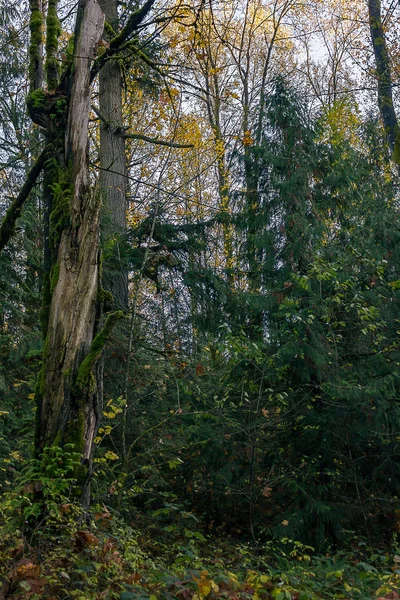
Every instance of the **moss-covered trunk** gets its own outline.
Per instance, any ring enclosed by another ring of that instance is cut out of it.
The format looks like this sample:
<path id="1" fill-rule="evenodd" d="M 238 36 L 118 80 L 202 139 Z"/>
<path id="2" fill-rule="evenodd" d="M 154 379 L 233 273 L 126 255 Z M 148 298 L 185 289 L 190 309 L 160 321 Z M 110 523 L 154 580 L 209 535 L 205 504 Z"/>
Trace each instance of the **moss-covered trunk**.
<path id="1" fill-rule="evenodd" d="M 90 68 L 104 26 L 104 15 L 96 0 L 84 0 L 79 3 L 75 36 L 74 59 L 64 84 L 57 81 L 57 71 L 54 65 L 55 48 L 57 32 L 49 31 L 49 27 L 56 27 L 56 4 L 52 2 L 53 22 L 47 25 L 47 37 L 51 36 L 50 52 L 47 43 L 47 91 L 36 89 L 30 93 L 30 115 L 43 127 L 51 151 L 45 164 L 45 185 L 51 206 L 49 221 L 49 270 L 45 287 L 42 316 L 45 342 L 42 368 L 37 387 L 37 414 L 35 448 L 36 454 L 40 455 L 44 448 L 56 444 L 75 443 L 75 449 L 81 453 L 83 464 L 90 465 L 94 437 L 101 412 L 96 399 L 96 384 L 93 372 L 105 333 L 94 338 L 96 325 L 99 283 L 99 226 L 100 194 L 89 184 L 88 127 L 90 107 Z"/>
<path id="2" fill-rule="evenodd" d="M 0 225 L 0 253 L 12 235 L 23 205 L 42 171 L 45 209 L 45 274 L 43 284 L 43 302 L 41 314 L 44 342 L 43 360 L 35 395 L 37 406 L 35 440 L 35 453 L 38 458 L 46 447 L 73 443 L 82 458 L 82 464 L 90 468 L 94 439 L 101 414 L 95 376 L 96 366 L 116 320 L 124 314 L 120 311 L 108 315 L 99 332 L 99 298 L 105 297 L 99 283 L 99 220 L 101 193 L 91 185 L 89 174 L 88 137 L 91 85 L 95 77 L 107 63 L 135 33 L 152 8 L 155 0 L 147 0 L 142 7 L 132 13 L 123 28 L 110 42 L 110 48 L 95 58 L 104 27 L 104 14 L 97 0 L 78 0 L 75 35 L 67 50 L 70 60 L 61 72 L 58 42 L 61 30 L 58 14 L 58 0 L 49 0 L 45 20 L 42 0 L 30 0 L 29 90 L 27 106 L 30 117 L 41 129 L 46 146 L 29 173 L 26 182 Z M 87 499 L 87 475 L 80 466 L 76 471 L 82 487 L 84 503 Z"/>

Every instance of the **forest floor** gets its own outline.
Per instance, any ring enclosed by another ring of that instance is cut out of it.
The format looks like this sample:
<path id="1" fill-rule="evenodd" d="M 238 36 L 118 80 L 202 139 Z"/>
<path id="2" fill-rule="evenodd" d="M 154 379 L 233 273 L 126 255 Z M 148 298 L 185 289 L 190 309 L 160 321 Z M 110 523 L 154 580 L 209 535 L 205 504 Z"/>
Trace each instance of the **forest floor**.
<path id="1" fill-rule="evenodd" d="M 315 555 L 310 547 L 286 539 L 261 545 L 240 544 L 229 538 L 217 537 L 187 530 L 164 532 L 164 539 L 134 529 L 107 511 L 97 514 L 90 530 L 83 528 L 71 514 L 71 506 L 64 505 L 58 518 L 48 519 L 29 533 L 1 531 L 0 541 L 0 600 L 11 598 L 19 600 L 45 598 L 52 600 L 61 599 L 95 600 L 108 599 L 135 600 L 158 600 L 165 599 L 196 600 L 226 598 L 231 600 L 258 599 L 291 600 L 344 599 L 373 600 L 400 600 L 400 555 L 381 549 L 373 552 L 362 540 L 353 540 L 348 551 Z"/>

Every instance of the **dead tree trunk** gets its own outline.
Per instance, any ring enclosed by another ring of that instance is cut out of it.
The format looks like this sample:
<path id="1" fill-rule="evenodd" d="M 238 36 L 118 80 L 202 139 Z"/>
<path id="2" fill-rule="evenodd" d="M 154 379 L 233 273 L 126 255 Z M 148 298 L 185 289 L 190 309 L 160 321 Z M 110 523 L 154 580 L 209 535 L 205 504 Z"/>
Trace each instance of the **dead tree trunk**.
<path id="1" fill-rule="evenodd" d="M 52 157 L 47 160 L 45 168 L 52 193 L 52 205 L 49 237 L 51 264 L 47 288 L 48 300 L 44 302 L 46 330 L 42 370 L 36 392 L 37 404 L 36 453 L 40 454 L 47 445 L 73 443 L 75 450 L 82 454 L 82 460 L 86 465 L 91 463 L 93 440 L 100 414 L 96 402 L 96 389 L 93 369 L 98 358 L 105 331 L 94 338 L 98 297 L 100 194 L 90 187 L 88 153 L 88 124 L 90 105 L 90 68 L 104 26 L 104 15 L 96 0 L 83 0 L 78 8 L 73 65 L 68 85 L 70 92 L 65 95 L 48 93 L 43 95 L 43 119 L 51 102 L 61 111 L 66 110 L 66 119 L 63 130 L 46 127 L 46 135 L 53 149 Z"/>
<path id="2" fill-rule="evenodd" d="M 83 0 L 79 3 L 75 29 L 74 48 L 71 64 L 60 82 L 56 60 L 59 27 L 56 2 L 52 0 L 49 4 L 46 25 L 46 57 L 47 91 L 37 86 L 36 65 L 42 62 L 40 47 L 35 45 L 41 37 L 43 22 L 39 17 L 37 7 L 31 12 L 31 72 L 31 91 L 27 102 L 32 119 L 43 127 L 47 143 L 47 156 L 44 165 L 45 190 L 49 206 L 48 257 L 49 268 L 45 284 L 42 317 L 44 328 L 44 347 L 42 367 L 36 390 L 37 411 L 36 420 L 35 453 L 40 456 L 45 447 L 70 443 L 81 456 L 83 465 L 91 466 L 93 443 L 102 410 L 97 404 L 96 384 L 94 369 L 115 320 L 120 314 L 109 315 L 102 331 L 95 335 L 99 295 L 99 219 L 101 196 L 97 189 L 91 187 L 89 177 L 88 134 L 91 88 L 91 68 L 103 30 L 104 14 L 96 0 Z M 78 474 L 83 485 L 86 473 L 80 469 Z"/>
<path id="3" fill-rule="evenodd" d="M 35 456 L 40 457 L 46 447 L 73 444 L 75 451 L 80 453 L 82 465 L 77 467 L 76 475 L 86 504 L 88 498 L 87 473 L 91 465 L 94 439 L 102 410 L 98 403 L 95 369 L 115 322 L 123 313 L 119 311 L 108 315 L 102 328 L 98 332 L 98 317 L 102 295 L 99 283 L 99 243 L 101 192 L 91 186 L 89 174 L 88 139 L 91 87 L 94 78 L 135 32 L 152 7 L 154 0 L 149 0 L 129 18 L 123 30 L 112 38 L 109 49 L 96 59 L 97 49 L 104 29 L 104 14 L 97 0 L 79 0 L 77 14 L 73 48 L 70 53 L 70 61 L 63 73 L 59 73 L 58 42 L 61 30 L 57 14 L 57 0 L 48 0 L 46 22 L 43 15 L 41 0 L 30 0 L 30 23 L 29 70 L 30 90 L 27 101 L 28 112 L 33 121 L 41 127 L 45 142 L 45 149 L 28 175 L 27 181 L 0 226 L 0 252 L 10 238 L 24 202 L 42 169 L 44 173 L 44 193 L 47 212 L 45 264 L 47 268 L 43 285 L 42 319 L 44 342 L 43 359 L 35 394 L 36 403 Z M 43 72 L 46 76 L 47 89 L 43 87 Z M 44 31 L 46 40 L 44 62 L 43 51 Z"/>

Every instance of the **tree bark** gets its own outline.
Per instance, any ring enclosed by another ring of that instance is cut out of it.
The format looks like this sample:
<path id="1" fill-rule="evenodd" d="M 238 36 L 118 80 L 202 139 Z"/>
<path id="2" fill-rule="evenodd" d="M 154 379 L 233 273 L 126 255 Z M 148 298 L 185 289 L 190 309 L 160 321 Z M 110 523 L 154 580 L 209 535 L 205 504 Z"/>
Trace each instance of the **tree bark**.
<path id="1" fill-rule="evenodd" d="M 112 59 L 106 62 L 99 75 L 99 104 L 100 112 L 106 121 L 100 121 L 100 183 L 105 211 L 105 217 L 104 236 L 107 244 L 112 245 L 115 265 L 112 270 L 105 268 L 103 274 L 102 286 L 113 295 L 115 305 L 124 310 L 128 310 L 128 274 L 124 264 L 119 261 L 120 255 L 120 240 L 126 234 L 127 190 L 127 170 L 125 150 L 125 141 L 122 135 L 123 117 L 122 110 L 123 86 L 120 66 L 117 60 Z M 100 0 L 100 4 L 105 14 L 107 21 L 116 33 L 118 30 L 118 16 L 116 0 Z"/>
<path id="2" fill-rule="evenodd" d="M 40 172 L 44 172 L 44 196 L 47 217 L 42 316 L 44 345 L 42 365 L 35 391 L 36 406 L 35 455 L 40 458 L 46 447 L 73 444 L 75 451 L 80 453 L 82 466 L 77 466 L 76 473 L 84 503 L 88 502 L 88 468 L 90 473 L 94 439 L 102 412 L 95 375 L 103 349 L 117 320 L 124 315 L 121 310 L 108 315 L 102 328 L 98 331 L 102 294 L 99 282 L 99 240 L 101 195 L 99 187 L 91 187 L 89 172 L 88 135 L 92 78 L 110 61 L 96 59 L 96 52 L 103 32 L 105 15 L 97 0 L 79 0 L 71 61 L 60 75 L 58 67 L 58 38 L 61 32 L 57 12 L 57 0 L 50 0 L 45 26 L 41 9 L 41 0 L 30 0 L 29 92 L 26 105 L 31 119 L 41 127 L 46 143 L 45 151 L 38 160 L 2 226 L 1 235 L 4 246 L 11 234 L 23 203 Z M 112 39 L 110 59 L 133 33 L 149 12 L 155 0 L 147 0 L 143 7 L 131 15 L 124 29 Z M 126 170 L 122 136 L 112 138 L 109 153 L 121 162 L 121 176 Z M 110 99 L 109 117 L 122 125 L 121 94 Z M 119 221 L 125 223 L 125 191 L 126 181 L 125 177 L 118 192 Z M 43 34 L 46 30 L 46 89 L 43 84 Z M 113 71 L 112 76 L 120 79 L 120 72 Z M 113 87 L 108 74 L 107 85 Z"/>
<path id="3" fill-rule="evenodd" d="M 393 103 L 392 82 L 390 64 L 381 17 L 381 9 L 380 0 L 368 0 L 369 18 L 371 38 L 374 52 L 378 85 L 378 103 L 384 129 L 390 151 L 393 159 L 396 164 L 400 165 L 400 148 L 397 149 L 396 139 L 398 134 L 398 125 L 397 118 Z"/>
<path id="4" fill-rule="evenodd" d="M 46 135 L 53 145 L 54 157 L 46 163 L 46 170 L 52 192 L 52 211 L 50 217 L 50 236 L 51 267 L 47 289 L 48 301 L 43 304 L 47 312 L 42 371 L 38 382 L 36 394 L 38 408 L 37 412 L 35 450 L 39 456 L 45 447 L 60 444 L 73 443 L 76 451 L 81 452 L 83 464 L 91 463 L 93 440 L 100 415 L 96 402 L 96 387 L 93 372 L 99 354 L 98 347 L 105 336 L 94 338 L 98 297 L 99 261 L 99 226 L 100 194 L 89 186 L 88 129 L 90 105 L 90 67 L 103 30 L 104 14 L 96 0 L 82 0 L 79 5 L 75 38 L 74 61 L 69 89 L 69 97 L 60 99 L 69 105 L 63 134 L 57 136 L 57 129 L 47 130 Z"/>

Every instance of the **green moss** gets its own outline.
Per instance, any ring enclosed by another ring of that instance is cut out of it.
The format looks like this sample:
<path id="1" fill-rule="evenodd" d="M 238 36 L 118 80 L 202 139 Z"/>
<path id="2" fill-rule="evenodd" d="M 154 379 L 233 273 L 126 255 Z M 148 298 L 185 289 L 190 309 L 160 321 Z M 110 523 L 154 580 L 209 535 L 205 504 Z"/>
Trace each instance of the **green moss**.
<path id="1" fill-rule="evenodd" d="M 42 303 L 40 311 L 40 319 L 43 339 L 45 339 L 47 334 L 48 321 L 49 315 L 49 311 L 51 299 L 51 289 L 49 273 L 45 273 L 43 282 Z"/>
<path id="2" fill-rule="evenodd" d="M 57 284 L 59 277 L 60 268 L 58 263 L 55 263 L 52 268 L 51 270 L 50 283 L 50 293 L 52 294 Z"/>
<path id="3" fill-rule="evenodd" d="M 93 384 L 93 369 L 101 354 L 111 334 L 113 327 L 118 320 L 123 317 L 123 311 L 116 311 L 116 312 L 109 314 L 102 329 L 95 337 L 92 343 L 90 351 L 86 358 L 84 359 L 79 368 L 75 384 L 75 390 L 79 396 L 82 392 Z"/>
<path id="4" fill-rule="evenodd" d="M 106 20 L 104 24 L 104 30 L 108 37 L 111 38 L 115 37 L 116 35 L 116 33 L 114 29 L 110 23 Z"/>
<path id="5" fill-rule="evenodd" d="M 53 200 L 53 209 L 50 215 L 50 243 L 52 255 L 52 262 L 56 262 L 57 258 L 58 248 L 61 237 L 62 231 L 70 225 L 70 202 L 73 192 L 73 186 L 71 182 L 71 165 L 66 168 L 61 168 L 57 161 L 53 159 L 48 167 L 53 170 L 52 177 L 53 183 L 50 187 L 52 192 Z"/>
<path id="6" fill-rule="evenodd" d="M 57 15 L 57 0 L 49 0 L 46 23 L 46 62 L 45 66 L 48 90 L 52 91 L 57 87 L 59 76 L 59 62 L 57 58 L 58 44 L 58 40 L 61 33 L 61 29 L 60 22 Z"/>
<path id="7" fill-rule="evenodd" d="M 106 306 L 112 306 L 114 303 L 114 298 L 112 293 L 107 290 L 103 289 L 105 288 L 100 287 L 98 293 L 98 299 L 100 303 Z"/>
<path id="8" fill-rule="evenodd" d="M 79 407 L 76 416 L 69 421 L 67 427 L 65 435 L 65 443 L 73 444 L 75 452 L 82 454 L 84 449 L 85 441 L 84 437 L 85 421 L 85 412 L 83 407 Z"/>
<path id="9" fill-rule="evenodd" d="M 43 16 L 39 8 L 38 2 L 35 2 L 32 8 L 29 25 L 30 31 L 29 59 L 30 57 L 29 72 L 30 86 L 32 91 L 35 87 L 35 79 L 41 59 L 40 48 L 42 43 L 43 27 Z"/>
<path id="10" fill-rule="evenodd" d="M 30 22 L 29 26 L 30 28 L 31 36 L 33 35 L 37 35 L 39 29 L 41 29 L 43 25 L 43 17 L 41 11 L 37 9 L 34 9 L 31 14 Z M 41 43 L 42 39 L 41 35 L 35 40 L 39 43 Z"/>
<path id="11" fill-rule="evenodd" d="M 29 110 L 44 110 L 46 106 L 46 95 L 43 89 L 38 89 L 33 91 L 28 95 L 27 100 L 27 105 Z"/>
<path id="12" fill-rule="evenodd" d="M 42 126 L 46 126 L 47 99 L 47 96 L 45 91 L 41 89 L 38 89 L 33 91 L 28 94 L 26 103 L 29 115 L 32 121 Z"/>
<path id="13" fill-rule="evenodd" d="M 69 39 L 68 42 L 66 52 L 67 57 L 69 61 L 72 60 L 74 53 L 75 42 L 75 38 L 74 34 L 72 34 Z"/>

